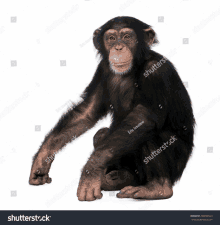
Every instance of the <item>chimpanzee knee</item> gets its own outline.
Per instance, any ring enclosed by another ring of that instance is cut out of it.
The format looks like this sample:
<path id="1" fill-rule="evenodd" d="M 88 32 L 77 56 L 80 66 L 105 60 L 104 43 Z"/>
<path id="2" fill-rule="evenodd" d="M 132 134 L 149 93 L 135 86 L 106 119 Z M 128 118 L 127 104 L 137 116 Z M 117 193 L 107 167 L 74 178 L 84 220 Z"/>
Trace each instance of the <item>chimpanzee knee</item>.
<path id="1" fill-rule="evenodd" d="M 102 139 L 103 141 L 104 137 L 106 137 L 109 131 L 109 128 L 105 127 L 106 128 L 103 128 L 97 131 L 98 132 L 94 135 L 93 139 L 93 142 L 94 148 L 98 147 L 98 145 L 101 141 Z"/>

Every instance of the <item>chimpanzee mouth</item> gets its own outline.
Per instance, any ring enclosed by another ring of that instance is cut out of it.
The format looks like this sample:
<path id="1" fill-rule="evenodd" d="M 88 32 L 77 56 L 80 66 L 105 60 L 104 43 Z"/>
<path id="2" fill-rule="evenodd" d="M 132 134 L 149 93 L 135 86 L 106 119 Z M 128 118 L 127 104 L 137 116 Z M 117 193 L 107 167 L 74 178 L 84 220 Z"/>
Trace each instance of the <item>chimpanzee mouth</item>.
<path id="1" fill-rule="evenodd" d="M 131 61 L 126 61 L 128 62 L 115 63 L 112 64 L 117 67 L 122 67 L 127 65 L 131 63 Z"/>
<path id="2" fill-rule="evenodd" d="M 110 68 L 111 70 L 114 74 L 123 75 L 129 72 L 132 67 L 132 61 L 131 60 L 121 63 L 110 63 Z"/>

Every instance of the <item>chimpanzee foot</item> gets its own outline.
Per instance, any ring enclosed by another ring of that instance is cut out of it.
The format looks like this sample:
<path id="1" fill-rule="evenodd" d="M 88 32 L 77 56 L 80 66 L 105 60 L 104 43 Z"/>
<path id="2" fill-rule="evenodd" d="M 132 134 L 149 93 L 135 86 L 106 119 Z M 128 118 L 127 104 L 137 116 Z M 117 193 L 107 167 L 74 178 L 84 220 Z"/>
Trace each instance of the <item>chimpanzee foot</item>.
<path id="1" fill-rule="evenodd" d="M 144 199 L 149 199 L 153 200 L 160 199 L 166 199 L 172 197 L 173 193 L 171 185 L 169 185 L 167 181 L 163 184 L 165 185 L 162 185 L 157 182 L 152 182 L 149 184 L 145 186 L 140 186 L 136 187 L 132 186 L 128 186 L 122 189 L 117 195 L 118 198 L 125 198 Z"/>

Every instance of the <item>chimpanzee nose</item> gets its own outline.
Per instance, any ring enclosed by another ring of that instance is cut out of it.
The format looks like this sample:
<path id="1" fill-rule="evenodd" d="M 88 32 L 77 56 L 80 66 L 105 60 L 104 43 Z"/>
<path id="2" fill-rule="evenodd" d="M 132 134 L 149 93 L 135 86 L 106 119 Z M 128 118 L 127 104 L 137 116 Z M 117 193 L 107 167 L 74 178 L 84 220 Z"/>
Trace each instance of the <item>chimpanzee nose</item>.
<path id="1" fill-rule="evenodd" d="M 119 44 L 115 46 L 115 49 L 118 50 L 122 50 L 123 48 L 123 46 Z"/>

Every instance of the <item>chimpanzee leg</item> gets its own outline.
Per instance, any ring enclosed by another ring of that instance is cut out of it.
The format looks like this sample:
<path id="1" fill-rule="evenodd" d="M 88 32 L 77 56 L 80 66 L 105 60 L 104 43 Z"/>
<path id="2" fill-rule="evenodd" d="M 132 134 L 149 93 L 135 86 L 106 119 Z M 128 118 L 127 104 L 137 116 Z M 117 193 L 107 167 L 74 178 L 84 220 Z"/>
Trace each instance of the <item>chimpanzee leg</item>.
<path id="1" fill-rule="evenodd" d="M 140 186 L 134 187 L 130 186 L 123 188 L 117 197 L 122 198 L 132 198 L 155 199 L 164 199 L 172 197 L 173 193 L 172 187 L 175 181 L 177 181 L 181 176 L 188 160 L 191 150 L 182 140 L 173 133 L 167 131 L 161 133 L 152 140 L 145 143 L 142 148 L 142 165 L 145 173 L 141 182 Z"/>
<path id="2" fill-rule="evenodd" d="M 108 164 L 105 169 L 104 173 L 104 177 L 103 177 L 101 189 L 107 191 L 120 190 L 125 187 L 129 185 L 136 185 L 134 173 L 131 172 L 127 166 L 126 168 L 121 165 L 122 160 L 124 159 L 119 159 L 121 160 L 118 160 Z M 109 132 L 109 128 L 101 128 L 95 135 L 93 139 L 95 149 L 96 148 L 97 148 L 101 141 L 107 136 Z"/>

